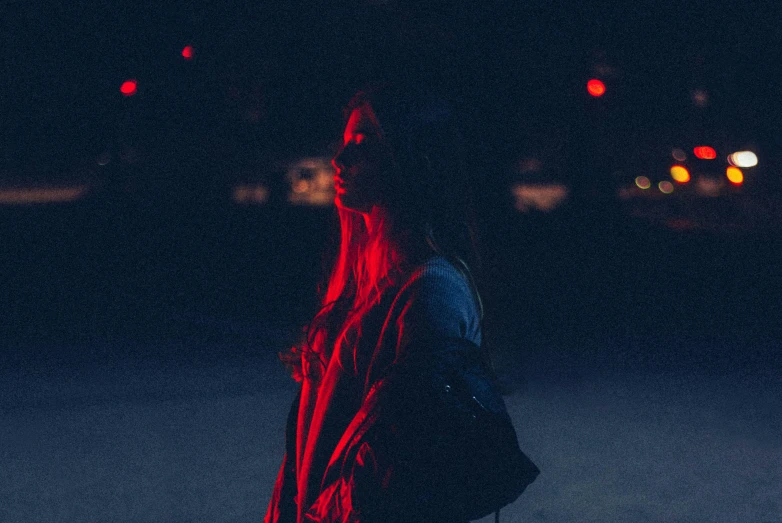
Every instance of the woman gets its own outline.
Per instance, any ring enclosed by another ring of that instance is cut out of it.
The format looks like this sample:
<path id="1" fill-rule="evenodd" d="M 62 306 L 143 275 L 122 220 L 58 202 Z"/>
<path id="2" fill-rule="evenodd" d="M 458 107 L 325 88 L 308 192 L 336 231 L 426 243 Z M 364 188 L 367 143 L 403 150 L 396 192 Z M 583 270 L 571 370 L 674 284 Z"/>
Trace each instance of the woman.
<path id="1" fill-rule="evenodd" d="M 461 431 L 433 420 L 443 413 L 429 387 L 429 378 L 442 375 L 435 371 L 419 372 L 434 360 L 418 357 L 435 353 L 449 340 L 472 354 L 480 353 L 483 306 L 468 266 L 477 263 L 469 214 L 471 189 L 460 153 L 464 150 L 447 104 L 433 97 L 403 93 L 387 88 L 359 92 L 346 107 L 343 144 L 334 158 L 336 203 L 341 233 L 340 249 L 322 300 L 322 307 L 310 324 L 303 343 L 281 359 L 293 367 L 294 377 L 303 384 L 289 415 L 285 453 L 265 522 L 344 521 L 466 521 L 469 507 L 460 507 L 453 497 L 461 487 L 451 480 L 460 478 L 446 470 L 454 454 L 441 454 L 440 449 L 458 449 L 440 436 Z"/>

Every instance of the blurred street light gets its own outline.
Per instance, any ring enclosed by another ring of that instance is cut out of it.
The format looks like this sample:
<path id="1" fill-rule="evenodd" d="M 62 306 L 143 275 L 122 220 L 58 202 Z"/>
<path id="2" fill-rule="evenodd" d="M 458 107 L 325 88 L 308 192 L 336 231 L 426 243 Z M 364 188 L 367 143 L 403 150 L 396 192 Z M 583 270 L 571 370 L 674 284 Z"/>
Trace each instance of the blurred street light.
<path id="1" fill-rule="evenodd" d="M 740 151 L 732 154 L 728 156 L 728 162 L 732 165 L 736 167 L 744 167 L 742 168 L 752 167 L 756 166 L 758 162 L 757 156 L 753 152 L 749 151 Z"/>
<path id="2" fill-rule="evenodd" d="M 743 183 L 744 179 L 743 172 L 738 168 L 733 166 L 729 166 L 726 170 L 726 175 L 729 181 L 735 185 L 739 185 Z"/>
<path id="3" fill-rule="evenodd" d="M 89 189 L 88 185 L 78 185 L 80 186 L 62 187 L 18 187 L 0 188 L 0 205 L 24 205 L 53 203 L 70 202 L 80 199 L 86 195 Z"/>
<path id="4" fill-rule="evenodd" d="M 709 97 L 707 91 L 700 89 L 695 89 L 692 93 L 692 100 L 695 105 L 702 108 L 708 106 Z"/>
<path id="5" fill-rule="evenodd" d="M 686 183 L 690 181 L 690 174 L 688 170 L 683 166 L 679 165 L 675 165 L 670 168 L 670 173 L 672 178 L 676 181 L 680 183 Z"/>
<path id="6" fill-rule="evenodd" d="M 527 184 L 517 183 L 512 186 L 511 189 L 516 201 L 515 204 L 516 209 L 521 212 L 527 212 L 533 209 L 545 212 L 549 212 L 560 206 L 566 199 L 570 191 L 567 187 L 561 184 Z"/>
<path id="7" fill-rule="evenodd" d="M 679 148 L 675 148 L 672 152 L 672 157 L 676 160 L 680 162 L 682 162 L 686 161 L 687 156 L 685 152 L 681 149 Z"/>
<path id="8" fill-rule="evenodd" d="M 717 157 L 716 151 L 712 147 L 708 146 L 698 146 L 693 149 L 695 156 L 700 159 L 707 160 L 711 160 Z"/>
<path id="9" fill-rule="evenodd" d="M 135 79 L 131 79 L 124 82 L 121 86 L 120 90 L 122 94 L 126 96 L 130 96 L 134 95 L 137 91 L 137 82 Z"/>
<path id="10" fill-rule="evenodd" d="M 590 95 L 594 97 L 599 97 L 605 94 L 606 88 L 604 83 L 598 79 L 590 79 L 587 83 L 587 90 Z"/>
<path id="11" fill-rule="evenodd" d="M 639 176 L 635 178 L 635 183 L 637 187 L 644 190 L 649 189 L 651 186 L 651 182 L 648 177 L 644 176 Z"/>

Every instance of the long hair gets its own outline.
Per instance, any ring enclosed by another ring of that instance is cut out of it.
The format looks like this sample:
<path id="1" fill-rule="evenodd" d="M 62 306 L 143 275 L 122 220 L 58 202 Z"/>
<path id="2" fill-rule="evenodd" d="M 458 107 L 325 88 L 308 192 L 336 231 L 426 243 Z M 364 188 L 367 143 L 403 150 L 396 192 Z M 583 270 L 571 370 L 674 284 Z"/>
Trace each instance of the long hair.
<path id="1" fill-rule="evenodd" d="M 473 272 L 481 270 L 472 187 L 465 161 L 466 147 L 449 105 L 440 98 L 415 90 L 402 90 L 387 85 L 359 91 L 344 108 L 343 119 L 345 123 L 354 109 L 369 104 L 376 115 L 392 157 L 389 185 L 384 188 L 383 202 L 384 214 L 379 216 L 379 226 L 368 232 L 362 214 L 337 207 L 339 247 L 325 283 L 318 286 L 320 307 L 313 319 L 303 327 L 303 339 L 287 353 L 280 355 L 281 360 L 290 367 L 295 379 L 309 378 L 318 379 L 333 351 L 342 343 L 350 343 L 354 351 L 361 336 L 361 320 L 364 313 L 378 301 L 385 290 L 400 283 L 418 263 L 435 253 L 445 257 L 464 275 L 471 288 L 483 322 L 483 305 Z M 354 352 L 352 364 L 356 365 L 357 356 Z"/>

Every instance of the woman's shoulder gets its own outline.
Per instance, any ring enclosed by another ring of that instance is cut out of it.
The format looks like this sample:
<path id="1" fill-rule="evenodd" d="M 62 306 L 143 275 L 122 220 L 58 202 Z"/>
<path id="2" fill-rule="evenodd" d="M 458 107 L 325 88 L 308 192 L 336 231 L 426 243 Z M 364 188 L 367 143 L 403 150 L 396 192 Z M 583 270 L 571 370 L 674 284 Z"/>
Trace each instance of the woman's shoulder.
<path id="1" fill-rule="evenodd" d="M 452 278 L 460 276 L 460 272 L 452 262 L 444 256 L 439 254 L 433 254 L 415 263 L 409 274 L 408 282 L 425 277 L 439 276 Z"/>
<path id="2" fill-rule="evenodd" d="M 469 297 L 470 293 L 470 286 L 462 270 L 458 269 L 449 259 L 444 256 L 435 254 L 429 257 L 415 266 L 410 273 L 403 287 L 408 289 L 413 288 L 419 289 L 423 288 L 431 292 L 448 292 L 462 293 L 466 292 Z"/>
<path id="3" fill-rule="evenodd" d="M 397 296 L 397 307 L 401 314 L 400 321 L 410 329 L 416 330 L 413 325 L 420 327 L 421 332 L 429 332 L 443 336 L 466 337 L 480 343 L 480 314 L 470 286 L 464 274 L 445 257 L 437 255 L 430 257 L 416 266 Z"/>

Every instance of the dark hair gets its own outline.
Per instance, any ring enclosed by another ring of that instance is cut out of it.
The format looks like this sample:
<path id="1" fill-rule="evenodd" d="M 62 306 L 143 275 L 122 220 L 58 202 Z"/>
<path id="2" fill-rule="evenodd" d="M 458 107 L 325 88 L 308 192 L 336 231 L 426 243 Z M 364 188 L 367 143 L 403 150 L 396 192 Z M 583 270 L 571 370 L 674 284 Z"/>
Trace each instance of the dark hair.
<path id="1" fill-rule="evenodd" d="M 353 343 L 360 338 L 361 317 L 388 287 L 398 283 L 408 270 L 432 254 L 443 255 L 465 276 L 472 290 L 483 323 L 483 305 L 474 274 L 481 269 L 476 230 L 473 191 L 465 161 L 466 146 L 450 105 L 441 98 L 420 91 L 383 86 L 359 91 L 344 109 L 345 124 L 354 109 L 367 105 L 371 107 L 382 130 L 384 143 L 393 159 L 383 196 L 387 214 L 377 232 L 368 235 L 362 218 L 355 213 L 339 208 L 340 247 L 326 282 L 319 287 L 320 308 L 303 330 L 303 340 L 289 352 L 280 355 L 281 360 L 292 368 L 294 377 L 319 379 L 333 344 Z"/>
<path id="2" fill-rule="evenodd" d="M 477 232 L 474 187 L 466 161 L 467 146 L 452 105 L 440 96 L 419 88 L 402 88 L 386 84 L 360 90 L 342 111 L 345 123 L 353 109 L 366 105 L 372 106 L 394 160 L 393 172 L 387 197 L 388 209 L 398 226 L 424 238 L 431 249 L 447 258 L 461 270 L 467 270 L 468 281 L 482 269 Z"/>

